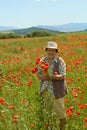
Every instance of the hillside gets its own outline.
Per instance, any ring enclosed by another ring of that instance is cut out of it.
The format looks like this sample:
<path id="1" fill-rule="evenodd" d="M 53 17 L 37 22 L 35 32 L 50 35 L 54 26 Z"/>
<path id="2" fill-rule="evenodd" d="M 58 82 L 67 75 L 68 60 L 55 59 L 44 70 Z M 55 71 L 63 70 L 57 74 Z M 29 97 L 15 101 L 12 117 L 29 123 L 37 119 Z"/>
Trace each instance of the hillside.
<path id="1" fill-rule="evenodd" d="M 33 27 L 30 28 L 23 29 L 9 30 L 0 32 L 0 39 L 12 38 L 16 38 L 21 37 L 19 38 L 24 37 L 26 38 L 31 37 L 41 37 L 50 36 L 54 36 L 62 32 L 57 31 L 53 31 L 51 30 L 39 28 Z"/>
<path id="2" fill-rule="evenodd" d="M 87 31 L 87 29 L 83 30 L 86 31 Z"/>
<path id="3" fill-rule="evenodd" d="M 31 33 L 35 31 L 43 31 L 55 33 L 59 33 L 59 31 L 50 30 L 41 28 L 33 27 L 29 28 L 19 29 L 13 30 L 11 31 L 17 34 L 25 35 L 29 33 Z"/>

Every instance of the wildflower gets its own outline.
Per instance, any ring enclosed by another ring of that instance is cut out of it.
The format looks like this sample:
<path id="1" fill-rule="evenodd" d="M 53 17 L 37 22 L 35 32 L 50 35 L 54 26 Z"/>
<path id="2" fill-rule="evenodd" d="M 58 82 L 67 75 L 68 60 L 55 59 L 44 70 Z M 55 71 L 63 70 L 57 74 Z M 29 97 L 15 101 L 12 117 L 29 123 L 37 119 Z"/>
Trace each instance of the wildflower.
<path id="1" fill-rule="evenodd" d="M 87 129 L 87 122 L 85 125 Z"/>
<path id="2" fill-rule="evenodd" d="M 68 114 L 71 118 L 73 114 L 72 111 L 69 111 Z"/>
<path id="3" fill-rule="evenodd" d="M 80 112 L 77 111 L 76 114 L 78 117 L 80 114 Z"/>
<path id="4" fill-rule="evenodd" d="M 80 96 L 81 101 L 83 98 L 83 96 Z"/>
<path id="5" fill-rule="evenodd" d="M 87 103 L 85 105 L 87 108 Z"/>
<path id="6" fill-rule="evenodd" d="M 78 107 L 81 109 L 85 109 L 86 108 L 85 104 L 81 105 Z"/>
<path id="7" fill-rule="evenodd" d="M 32 68 L 32 73 L 36 73 L 38 70 L 38 68 L 34 68 L 33 70 Z"/>
<path id="8" fill-rule="evenodd" d="M 49 63 L 42 62 L 41 67 L 43 69 L 43 73 L 45 73 L 45 75 L 48 71 L 49 67 Z"/>
<path id="9" fill-rule="evenodd" d="M 38 56 L 36 60 L 36 65 L 38 65 L 40 61 L 40 58 Z"/>
<path id="10" fill-rule="evenodd" d="M 26 104 L 27 102 L 27 100 L 23 99 L 22 102 L 22 104 Z"/>
<path id="11" fill-rule="evenodd" d="M 36 125 L 33 123 L 29 125 L 32 127 L 34 127 Z"/>
<path id="12" fill-rule="evenodd" d="M 78 82 L 79 81 L 82 79 L 78 78 Z"/>
<path id="13" fill-rule="evenodd" d="M 0 104 L 4 105 L 5 103 L 5 99 L 1 98 L 0 99 Z"/>
<path id="14" fill-rule="evenodd" d="M 4 87 L 0 86 L 0 90 L 4 89 L 2 88 Z"/>
<path id="15" fill-rule="evenodd" d="M 72 112 L 74 108 L 74 106 L 71 106 L 70 109 Z"/>
<path id="16" fill-rule="evenodd" d="M 66 112 L 71 118 L 73 114 L 73 112 L 69 109 L 67 109 Z"/>
<path id="17" fill-rule="evenodd" d="M 15 107 L 16 106 L 12 105 L 8 107 L 11 109 L 14 109 Z"/>
<path id="18" fill-rule="evenodd" d="M 7 81 L 3 78 L 2 80 L 1 78 L 1 82 L 4 83 Z"/>
<path id="19" fill-rule="evenodd" d="M 73 97 L 75 98 L 79 97 L 78 96 L 77 92 L 73 92 Z"/>
<path id="20" fill-rule="evenodd" d="M 31 79 L 27 85 L 28 87 L 32 86 L 32 81 Z"/>
<path id="21" fill-rule="evenodd" d="M 64 99 L 64 102 L 69 102 L 68 99 Z"/>
<path id="22" fill-rule="evenodd" d="M 84 118 L 84 121 L 87 122 L 87 118 Z"/>
<path id="23" fill-rule="evenodd" d="M 18 118 L 19 116 L 18 115 L 14 115 L 13 120 L 16 122 L 18 122 Z"/>
<path id="24" fill-rule="evenodd" d="M 50 126 L 46 125 L 46 129 L 50 128 L 48 127 Z"/>
<path id="25" fill-rule="evenodd" d="M 86 81 L 86 85 L 87 87 L 87 83 Z"/>
<path id="26" fill-rule="evenodd" d="M 5 115 L 4 114 L 0 114 L 0 116 L 1 118 L 5 118 Z"/>

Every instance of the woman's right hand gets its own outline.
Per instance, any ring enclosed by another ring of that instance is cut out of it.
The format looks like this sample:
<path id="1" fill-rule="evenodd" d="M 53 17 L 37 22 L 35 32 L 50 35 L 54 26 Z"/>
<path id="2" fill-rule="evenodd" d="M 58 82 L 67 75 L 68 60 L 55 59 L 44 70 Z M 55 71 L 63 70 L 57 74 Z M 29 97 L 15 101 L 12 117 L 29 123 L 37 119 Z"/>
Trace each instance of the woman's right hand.
<path id="1" fill-rule="evenodd" d="M 47 75 L 45 75 L 37 74 L 37 77 L 41 80 L 50 80 L 49 76 Z"/>

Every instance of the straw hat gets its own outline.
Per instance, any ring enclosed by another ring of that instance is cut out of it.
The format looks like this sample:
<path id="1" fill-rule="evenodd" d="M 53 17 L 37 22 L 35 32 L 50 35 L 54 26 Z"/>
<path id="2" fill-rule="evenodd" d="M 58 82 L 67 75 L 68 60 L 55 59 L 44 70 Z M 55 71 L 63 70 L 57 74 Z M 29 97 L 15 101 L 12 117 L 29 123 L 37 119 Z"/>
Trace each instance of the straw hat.
<path id="1" fill-rule="evenodd" d="M 46 48 L 45 49 L 46 52 L 48 48 L 55 49 L 58 53 L 58 47 L 56 42 L 50 41 L 49 41 Z"/>

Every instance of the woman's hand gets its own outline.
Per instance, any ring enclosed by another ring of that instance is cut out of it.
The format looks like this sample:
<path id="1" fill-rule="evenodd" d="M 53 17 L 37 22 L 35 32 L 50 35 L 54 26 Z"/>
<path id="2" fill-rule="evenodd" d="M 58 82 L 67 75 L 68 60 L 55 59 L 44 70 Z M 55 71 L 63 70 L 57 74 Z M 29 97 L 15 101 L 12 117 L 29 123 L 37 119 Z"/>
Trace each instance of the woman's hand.
<path id="1" fill-rule="evenodd" d="M 52 76 L 47 75 L 43 75 L 38 73 L 37 76 L 40 80 L 61 80 L 66 78 L 66 76 L 64 75 L 58 75 L 60 74 L 56 75 L 50 75 Z"/>
<path id="2" fill-rule="evenodd" d="M 47 75 L 36 74 L 38 75 L 36 76 L 41 80 L 50 80 L 50 77 Z"/>

